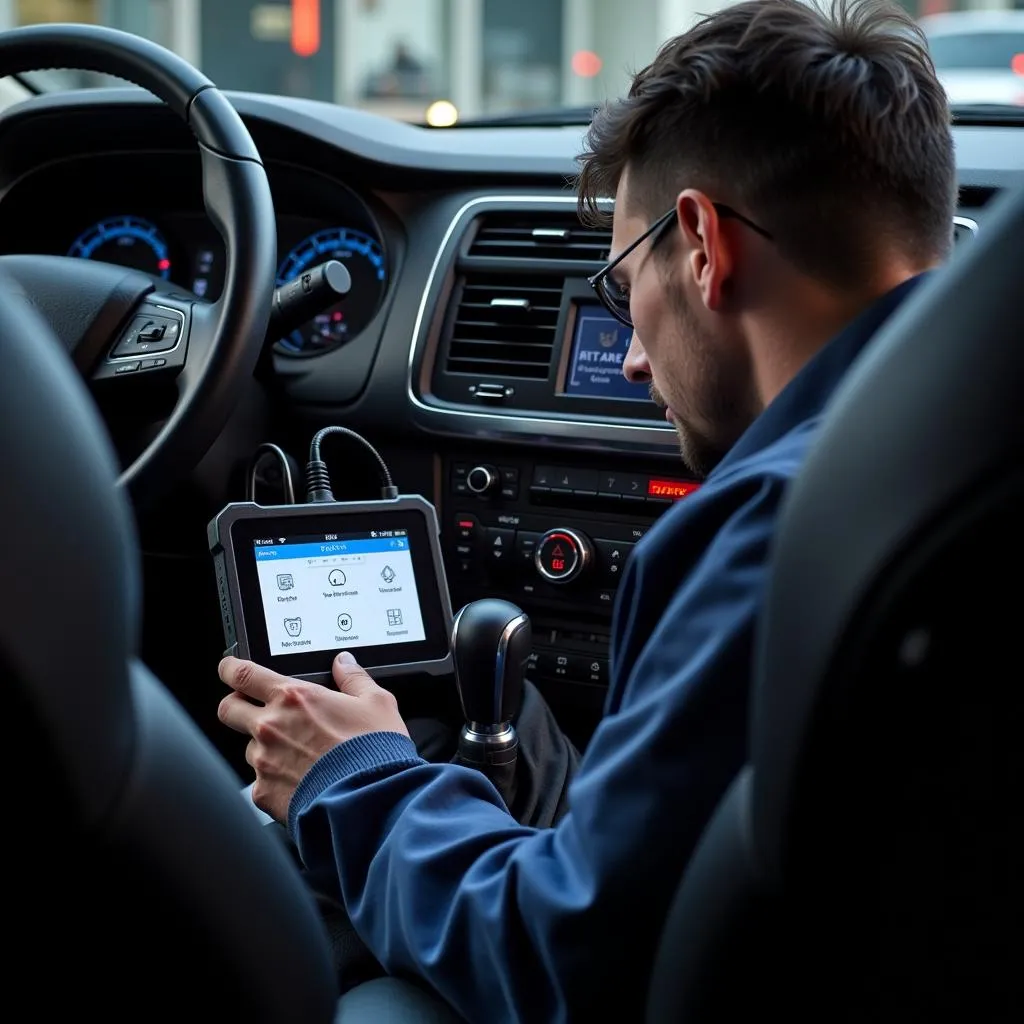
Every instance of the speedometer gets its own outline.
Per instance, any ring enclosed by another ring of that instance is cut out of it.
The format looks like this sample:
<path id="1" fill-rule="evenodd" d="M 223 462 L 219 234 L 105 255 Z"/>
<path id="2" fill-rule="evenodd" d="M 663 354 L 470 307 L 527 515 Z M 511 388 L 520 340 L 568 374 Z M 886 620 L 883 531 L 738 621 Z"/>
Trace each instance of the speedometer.
<path id="1" fill-rule="evenodd" d="M 72 244 L 68 252 L 69 256 L 108 262 L 138 270 L 168 280 L 171 273 L 171 263 L 168 245 L 163 235 L 155 225 L 142 218 L 128 215 L 108 218 L 93 225 L 80 235 Z"/>
<path id="2" fill-rule="evenodd" d="M 323 230 L 304 238 L 282 259 L 277 276 L 278 285 L 287 283 L 309 268 L 332 259 L 342 261 L 350 273 L 352 284 L 348 295 L 343 300 L 277 343 L 276 350 L 285 355 L 316 355 L 337 347 L 349 340 L 366 327 L 378 309 L 387 283 L 386 259 L 381 245 L 367 234 L 350 228 L 342 227 Z"/>

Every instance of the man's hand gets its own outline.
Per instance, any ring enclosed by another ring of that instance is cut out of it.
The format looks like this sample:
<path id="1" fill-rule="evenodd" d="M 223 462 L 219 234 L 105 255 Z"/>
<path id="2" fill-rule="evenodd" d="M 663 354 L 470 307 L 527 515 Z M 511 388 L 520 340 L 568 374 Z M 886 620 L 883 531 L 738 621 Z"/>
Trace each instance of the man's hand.
<path id="1" fill-rule="evenodd" d="M 386 731 L 409 735 L 393 694 L 377 685 L 348 652 L 342 652 L 335 660 L 331 671 L 338 691 L 320 685 L 287 677 L 254 663 L 229 657 L 219 663 L 219 678 L 234 690 L 219 704 L 218 717 L 229 728 L 252 737 L 246 748 L 246 760 L 257 774 L 252 794 L 255 805 L 285 824 L 290 800 L 303 776 L 320 756 L 339 744 L 362 734 Z"/>

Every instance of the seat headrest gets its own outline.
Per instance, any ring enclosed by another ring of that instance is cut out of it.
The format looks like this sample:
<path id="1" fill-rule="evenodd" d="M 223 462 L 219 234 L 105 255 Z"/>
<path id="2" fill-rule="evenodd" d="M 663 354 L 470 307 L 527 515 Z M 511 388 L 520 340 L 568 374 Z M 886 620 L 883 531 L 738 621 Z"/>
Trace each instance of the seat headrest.
<path id="1" fill-rule="evenodd" d="M 3 490 L 0 512 L 6 594 L 0 619 L 0 661 L 21 706 L 50 747 L 39 754 L 59 759 L 59 769 L 71 787 L 72 801 L 87 821 L 100 817 L 122 782 L 133 742 L 127 661 L 137 644 L 139 589 L 138 549 L 131 511 L 117 485 L 118 466 L 109 437 L 90 394 L 50 330 L 5 274 L 0 277 L 0 349 L 5 355 L 5 372 L 0 375 L 0 474 Z"/>
<path id="2" fill-rule="evenodd" d="M 1001 196 L 973 244 L 923 284 L 889 320 L 853 368 L 832 401 L 808 460 L 787 496 L 777 532 L 771 576 L 760 626 L 752 709 L 751 751 L 755 770 L 754 827 L 758 849 L 769 870 L 779 870 L 787 820 L 812 717 L 849 624 L 866 595 L 920 529 L 977 487 L 1009 474 L 1024 454 L 1024 236 L 1024 193 Z"/>

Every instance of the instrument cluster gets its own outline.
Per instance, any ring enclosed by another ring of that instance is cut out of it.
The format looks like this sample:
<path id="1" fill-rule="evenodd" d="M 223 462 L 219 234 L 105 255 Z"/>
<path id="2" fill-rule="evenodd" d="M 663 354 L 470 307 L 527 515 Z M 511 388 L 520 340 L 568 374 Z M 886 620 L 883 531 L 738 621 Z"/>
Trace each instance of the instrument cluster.
<path id="1" fill-rule="evenodd" d="M 72 188 L 67 181 L 54 181 L 52 167 L 17 187 L 17 199 L 9 192 L 0 206 L 0 252 L 43 253 L 103 261 L 139 270 L 214 302 L 224 286 L 225 254 L 223 242 L 205 212 L 193 167 L 165 166 L 180 160 L 164 156 L 164 167 L 150 166 L 150 154 L 122 155 L 118 166 L 110 155 L 78 160 Z M 383 233 L 367 204 L 339 182 L 286 167 L 271 176 L 277 210 L 278 257 L 277 284 L 285 284 L 313 266 L 332 259 L 343 262 L 351 275 L 352 288 L 344 300 L 274 344 L 279 355 L 298 358 L 314 356 L 337 348 L 363 332 L 380 308 L 392 273 Z M 122 161 L 132 161 L 137 165 L 128 169 Z"/>

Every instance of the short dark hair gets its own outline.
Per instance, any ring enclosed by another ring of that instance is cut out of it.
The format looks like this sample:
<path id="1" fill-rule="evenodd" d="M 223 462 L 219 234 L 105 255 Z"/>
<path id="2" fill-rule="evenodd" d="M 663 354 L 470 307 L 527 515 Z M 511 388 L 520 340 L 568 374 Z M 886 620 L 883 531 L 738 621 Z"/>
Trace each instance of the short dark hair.
<path id="1" fill-rule="evenodd" d="M 836 0 L 827 11 L 800 0 L 747 0 L 711 15 L 662 46 L 654 61 L 635 76 L 628 95 L 597 109 L 588 133 L 578 181 L 580 215 L 590 221 L 606 221 L 597 200 L 612 196 L 628 167 L 630 204 L 650 220 L 665 212 L 682 189 L 693 186 L 747 215 L 772 234 L 783 253 L 804 272 L 841 288 L 865 282 L 876 264 L 881 241 L 924 263 L 947 257 L 951 247 L 957 188 L 950 109 L 919 27 L 901 7 L 883 0 Z"/>

